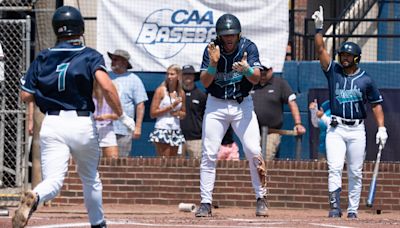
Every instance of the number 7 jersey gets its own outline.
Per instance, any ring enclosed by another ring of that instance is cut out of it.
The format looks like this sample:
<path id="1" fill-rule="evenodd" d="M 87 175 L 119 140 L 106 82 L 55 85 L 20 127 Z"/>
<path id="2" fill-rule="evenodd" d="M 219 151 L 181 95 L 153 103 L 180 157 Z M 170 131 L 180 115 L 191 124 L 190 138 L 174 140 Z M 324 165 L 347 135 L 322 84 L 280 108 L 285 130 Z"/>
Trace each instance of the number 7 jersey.
<path id="1" fill-rule="evenodd" d="M 41 51 L 31 65 L 26 75 L 21 80 L 21 89 L 34 95 L 36 103 L 43 113 L 52 110 L 80 110 L 93 112 L 95 107 L 92 98 L 92 94 L 94 77 L 96 70 L 103 70 L 107 73 L 103 56 L 95 50 L 81 45 L 73 45 L 67 42 L 61 42 L 54 47 Z"/>

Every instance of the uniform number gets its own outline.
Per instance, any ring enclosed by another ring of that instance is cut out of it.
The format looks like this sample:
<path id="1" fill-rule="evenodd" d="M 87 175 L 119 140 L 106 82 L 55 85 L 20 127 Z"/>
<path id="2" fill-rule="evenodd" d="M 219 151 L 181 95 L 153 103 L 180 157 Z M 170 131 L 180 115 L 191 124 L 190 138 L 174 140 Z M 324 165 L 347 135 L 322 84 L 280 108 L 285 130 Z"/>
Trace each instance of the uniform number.
<path id="1" fill-rule="evenodd" d="M 65 82 L 66 72 L 68 68 L 69 64 L 69 63 L 58 64 L 57 67 L 56 72 L 58 72 L 58 91 L 64 91 L 65 89 Z"/>

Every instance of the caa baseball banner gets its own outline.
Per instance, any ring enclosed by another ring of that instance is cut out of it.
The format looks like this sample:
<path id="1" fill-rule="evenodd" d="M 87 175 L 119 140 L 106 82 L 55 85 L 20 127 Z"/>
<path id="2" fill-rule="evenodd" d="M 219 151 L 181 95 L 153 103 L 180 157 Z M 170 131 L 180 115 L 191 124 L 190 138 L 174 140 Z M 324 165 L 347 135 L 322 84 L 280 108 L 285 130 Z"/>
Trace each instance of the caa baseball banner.
<path id="1" fill-rule="evenodd" d="M 164 72 L 169 65 L 174 64 L 184 65 L 190 64 L 199 70 L 202 59 L 202 55 L 207 43 L 216 37 L 215 26 L 217 19 L 225 13 L 231 13 L 239 18 L 242 28 L 242 35 L 255 42 L 259 49 L 261 62 L 265 64 L 270 63 L 274 68 L 276 72 L 281 72 L 285 56 L 288 39 L 288 0 L 254 0 L 232 1 L 197 0 L 174 1 L 156 0 L 113 0 L 101 0 L 98 5 L 97 20 L 97 49 L 104 54 L 106 62 L 110 67 L 110 61 L 106 53 L 112 52 L 116 49 L 126 49 L 131 55 L 131 62 L 134 71 L 157 72 Z"/>

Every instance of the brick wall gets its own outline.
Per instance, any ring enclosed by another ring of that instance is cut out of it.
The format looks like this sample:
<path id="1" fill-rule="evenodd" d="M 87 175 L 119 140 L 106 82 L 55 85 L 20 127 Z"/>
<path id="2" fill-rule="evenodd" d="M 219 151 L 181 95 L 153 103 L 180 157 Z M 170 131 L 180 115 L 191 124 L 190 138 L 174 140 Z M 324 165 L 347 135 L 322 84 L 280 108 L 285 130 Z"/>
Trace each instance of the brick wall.
<path id="1" fill-rule="evenodd" d="M 167 204 L 176 205 L 181 202 L 194 203 L 199 203 L 199 160 L 189 160 L 178 158 L 123 158 L 119 159 L 102 159 L 99 168 L 103 186 L 103 199 L 105 204 Z M 269 193 L 268 198 L 271 207 L 290 208 L 309 208 L 328 209 L 327 176 L 327 166 L 325 162 L 313 161 L 271 161 L 267 163 L 268 169 L 268 186 Z M 217 175 L 213 197 L 215 205 L 224 206 L 255 207 L 255 198 L 251 184 L 247 161 L 219 161 L 217 167 Z M 374 207 L 378 209 L 393 210 L 400 210 L 400 163 L 381 163 L 375 203 Z M 76 171 L 75 163 L 71 162 L 68 175 L 60 195 L 52 201 L 52 205 L 70 205 L 83 203 L 82 190 L 81 184 Z M 364 166 L 364 182 L 360 209 L 366 209 L 365 204 L 374 164 L 366 162 Z M 342 199 L 343 205 L 347 205 L 347 173 L 344 172 Z"/>

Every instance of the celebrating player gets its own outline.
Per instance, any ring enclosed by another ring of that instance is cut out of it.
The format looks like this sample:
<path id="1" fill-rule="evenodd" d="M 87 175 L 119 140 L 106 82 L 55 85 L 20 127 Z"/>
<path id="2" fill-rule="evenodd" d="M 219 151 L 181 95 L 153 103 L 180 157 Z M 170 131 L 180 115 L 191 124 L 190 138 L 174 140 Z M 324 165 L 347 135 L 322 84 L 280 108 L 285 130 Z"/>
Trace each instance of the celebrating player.
<path id="1" fill-rule="evenodd" d="M 204 51 L 201 69 L 201 81 L 209 93 L 203 122 L 202 143 L 203 149 L 200 170 L 201 205 L 195 214 L 196 217 L 202 217 L 211 216 L 212 193 L 216 175 L 216 163 L 218 150 L 224 135 L 230 124 L 240 140 L 249 163 L 252 183 L 257 199 L 256 216 L 268 216 L 266 197 L 266 169 L 261 153 L 259 127 L 253 107 L 252 97 L 248 95 L 254 84 L 258 83 L 260 76 L 260 64 L 257 46 L 250 40 L 241 36 L 241 26 L 238 18 L 230 14 L 224 14 L 216 22 L 217 39 L 209 44 Z"/>
<path id="2" fill-rule="evenodd" d="M 381 104 L 383 101 L 382 97 L 371 77 L 363 70 L 358 67 L 361 56 L 361 50 L 359 46 L 352 42 L 344 42 L 338 51 L 340 64 L 333 61 L 326 50 L 321 32 L 323 28 L 323 9 L 320 5 L 320 10 L 315 12 L 312 16 L 315 22 L 316 33 L 315 38 L 315 44 L 321 66 L 328 81 L 330 107 L 331 109 L 331 122 L 328 130 L 326 139 L 327 161 L 329 172 L 328 182 L 330 205 L 329 217 L 341 217 L 340 199 L 342 171 L 344 165 L 345 157 L 348 165 L 348 181 L 349 179 L 347 218 L 357 218 L 357 211 L 359 206 L 360 196 L 362 188 L 362 171 L 365 154 L 366 140 L 364 121 L 366 117 L 366 110 L 365 103 L 368 102 L 372 104 L 372 110 L 378 126 L 378 131 L 376 135 L 376 143 L 384 146 L 388 137 L 384 123 L 384 114 Z"/>
<path id="3" fill-rule="evenodd" d="M 31 214 L 35 211 L 38 204 L 53 199 L 59 192 L 68 169 L 68 164 L 70 153 L 75 160 L 78 167 L 77 171 L 83 183 L 84 201 L 89 217 L 91 227 L 101 228 L 106 227 L 103 213 L 102 200 L 102 186 L 97 169 L 100 156 L 100 151 L 96 129 L 93 116 L 94 104 L 92 98 L 93 84 L 94 78 L 102 89 L 107 102 L 122 122 L 126 123 L 133 131 L 134 127 L 134 121 L 123 113 L 117 92 L 107 73 L 102 55 L 93 49 L 83 46 L 80 38 L 84 32 L 84 22 L 80 12 L 75 8 L 68 6 L 64 6 L 57 9 L 53 16 L 52 23 L 58 42 L 54 48 L 47 49 L 41 52 L 31 65 L 26 75 L 21 81 L 22 86 L 21 99 L 26 102 L 35 101 L 42 112 L 46 114 L 41 127 L 40 136 L 41 158 L 43 181 L 32 190 L 24 193 L 20 205 L 12 219 L 13 228 L 25 227 Z"/>

